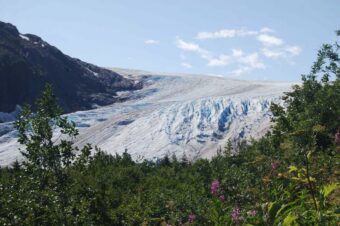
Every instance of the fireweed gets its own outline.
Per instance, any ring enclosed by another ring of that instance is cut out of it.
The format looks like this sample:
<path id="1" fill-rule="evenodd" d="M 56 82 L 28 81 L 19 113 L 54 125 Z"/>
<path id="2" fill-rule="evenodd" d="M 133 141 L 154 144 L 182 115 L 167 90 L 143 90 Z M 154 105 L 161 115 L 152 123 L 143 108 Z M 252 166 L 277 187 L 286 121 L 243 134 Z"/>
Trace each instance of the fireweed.
<path id="1" fill-rule="evenodd" d="M 236 207 L 232 210 L 231 217 L 232 217 L 232 221 L 236 223 L 240 221 L 240 214 L 241 216 L 240 208 Z"/>
<path id="2" fill-rule="evenodd" d="M 218 180 L 214 180 L 211 185 L 211 194 L 214 195 L 218 195 L 220 184 Z"/>
<path id="3" fill-rule="evenodd" d="M 196 215 L 192 213 L 190 213 L 190 215 L 188 217 L 188 221 L 189 223 L 193 223 L 195 221 L 196 217 Z"/>

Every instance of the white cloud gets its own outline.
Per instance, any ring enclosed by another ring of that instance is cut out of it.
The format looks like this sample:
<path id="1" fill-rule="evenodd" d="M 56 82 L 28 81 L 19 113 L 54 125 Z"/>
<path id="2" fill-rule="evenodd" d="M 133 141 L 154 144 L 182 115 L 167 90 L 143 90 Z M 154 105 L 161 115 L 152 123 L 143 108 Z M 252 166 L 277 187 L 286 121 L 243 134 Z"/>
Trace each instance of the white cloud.
<path id="1" fill-rule="evenodd" d="M 198 44 L 196 44 L 192 42 L 186 42 L 181 39 L 177 38 L 176 40 L 176 44 L 177 48 L 187 51 L 199 52 L 201 49 Z"/>
<path id="2" fill-rule="evenodd" d="M 177 37 L 176 43 L 177 47 L 185 51 L 189 51 L 197 53 L 200 57 L 208 61 L 207 65 L 211 67 L 218 67 L 225 66 L 229 64 L 234 63 L 245 65 L 246 65 L 251 68 L 264 69 L 265 65 L 260 61 L 258 53 L 245 54 L 241 49 L 233 49 L 231 55 L 221 54 L 219 56 L 215 57 L 211 56 L 214 55 L 210 52 L 202 48 L 197 44 L 192 42 L 186 42 L 178 38 Z M 184 66 L 183 63 L 182 66 Z"/>
<path id="3" fill-rule="evenodd" d="M 264 64 L 260 61 L 258 53 L 254 52 L 256 53 L 253 53 L 243 56 L 237 58 L 238 62 L 248 66 L 248 67 L 253 68 L 260 69 L 264 69 L 266 68 Z"/>
<path id="4" fill-rule="evenodd" d="M 243 51 L 240 49 L 233 49 L 232 51 L 232 55 L 235 57 L 241 57 L 243 55 Z"/>
<path id="5" fill-rule="evenodd" d="M 249 30 L 244 28 L 238 29 L 224 29 L 214 32 L 200 32 L 194 37 L 198 40 L 225 38 L 232 38 L 237 37 L 250 36 L 258 41 L 263 45 L 256 51 L 249 53 L 244 52 L 242 49 L 231 49 L 231 54 L 217 54 L 202 47 L 195 42 L 188 42 L 176 37 L 176 47 L 187 52 L 191 52 L 196 54 L 207 62 L 207 66 L 212 67 L 220 67 L 229 66 L 236 69 L 230 72 L 231 75 L 238 76 L 256 69 L 267 69 L 264 62 L 265 58 L 274 59 L 282 58 L 292 63 L 291 58 L 299 55 L 302 51 L 301 47 L 294 45 L 286 45 L 283 39 L 282 39 L 272 34 L 276 31 L 268 27 L 263 27 L 258 30 Z M 183 62 L 180 64 L 184 67 L 189 68 L 193 66 L 186 62 L 188 58 L 181 53 L 180 57 Z"/>
<path id="6" fill-rule="evenodd" d="M 191 64 L 186 62 L 182 62 L 181 65 L 182 66 L 189 69 L 193 67 L 192 66 Z"/>
<path id="7" fill-rule="evenodd" d="M 251 69 L 265 69 L 265 65 L 261 61 L 258 53 L 254 52 L 249 54 L 244 53 L 241 49 L 233 49 L 231 55 L 221 54 L 217 56 L 213 56 L 211 52 L 202 48 L 197 44 L 193 42 L 187 42 L 177 37 L 175 43 L 177 47 L 182 50 L 192 52 L 197 54 L 203 59 L 207 60 L 207 65 L 211 67 L 218 67 L 225 66 L 231 64 L 235 64 L 239 65 L 246 66 Z M 189 68 L 190 66 L 185 63 L 180 64 L 185 67 Z"/>
<path id="8" fill-rule="evenodd" d="M 203 40 L 208 39 L 227 38 L 241 37 L 250 36 L 255 36 L 261 33 L 271 33 L 275 31 L 270 28 L 266 27 L 264 27 L 259 30 L 260 31 L 253 30 L 249 30 L 244 28 L 238 29 L 222 29 L 218 31 L 212 32 L 205 32 L 207 31 L 200 32 L 196 35 L 196 39 Z"/>
<path id="9" fill-rule="evenodd" d="M 199 32 L 196 37 L 196 39 L 204 40 L 207 39 L 227 38 L 240 37 L 257 35 L 258 33 L 259 32 L 245 29 L 241 28 L 243 29 L 224 29 L 214 32 Z"/>
<path id="10" fill-rule="evenodd" d="M 264 48 L 260 50 L 265 57 L 273 59 L 284 58 L 288 59 L 289 58 L 297 56 L 301 53 L 302 49 L 301 47 L 297 46 L 287 46 L 283 48 L 274 49 Z"/>
<path id="11" fill-rule="evenodd" d="M 277 37 L 271 35 L 265 34 L 261 34 L 257 36 L 257 40 L 261 42 L 263 45 L 268 46 L 281 46 L 283 44 L 283 40 Z"/>
<path id="12" fill-rule="evenodd" d="M 266 69 L 266 66 L 262 60 L 261 56 L 272 59 L 282 58 L 287 59 L 299 55 L 302 51 L 300 47 L 295 45 L 289 46 L 283 46 L 284 42 L 283 40 L 275 36 L 267 34 L 274 31 L 269 28 L 264 27 L 255 35 L 257 40 L 261 42 L 264 46 L 259 52 L 246 53 L 241 49 L 232 49 L 230 54 L 221 54 L 217 55 L 203 48 L 198 44 L 194 42 L 187 42 L 177 37 L 175 43 L 178 48 L 184 51 L 195 53 L 203 59 L 207 61 L 207 66 L 212 67 L 223 67 L 228 65 L 235 66 L 237 68 L 229 73 L 234 76 L 239 76 L 245 73 L 248 73 L 255 69 Z M 200 39 L 223 37 L 233 37 L 240 35 L 235 30 L 223 33 L 222 32 L 211 34 L 198 33 L 200 34 L 196 37 Z M 182 62 L 181 66 L 191 69 L 192 65 L 186 62 Z M 179 57 L 183 60 L 187 59 L 182 53 Z M 252 35 L 256 33 L 247 33 Z"/>
<path id="13" fill-rule="evenodd" d="M 230 63 L 231 59 L 231 57 L 223 54 L 220 55 L 220 56 L 216 58 L 212 58 L 208 60 L 208 66 L 214 67 L 217 66 L 224 66 Z"/>
<path id="14" fill-rule="evenodd" d="M 231 55 L 228 55 L 222 54 L 215 58 L 208 59 L 208 66 L 214 67 L 215 66 L 224 66 L 230 64 L 236 64 L 246 66 L 251 69 L 265 69 L 265 65 L 260 61 L 259 54 L 255 52 L 253 53 L 248 54 L 244 53 L 241 49 L 233 49 Z"/>
<path id="15" fill-rule="evenodd" d="M 144 43 L 149 45 L 158 44 L 159 44 L 159 41 L 151 39 L 150 40 L 146 40 Z"/>
<path id="16" fill-rule="evenodd" d="M 300 54 L 302 50 L 302 48 L 298 46 L 288 46 L 284 49 L 292 55 L 292 56 L 296 56 Z"/>
<path id="17" fill-rule="evenodd" d="M 208 51 L 202 48 L 197 44 L 192 42 L 187 42 L 177 37 L 176 40 L 176 44 L 177 48 L 181 49 L 185 51 L 195 52 L 195 53 L 199 54 L 201 58 L 206 59 L 210 59 L 211 57 L 211 53 Z"/>
<path id="18" fill-rule="evenodd" d="M 275 31 L 273 29 L 266 27 L 262 27 L 264 28 L 261 28 L 260 32 L 263 33 L 272 33 Z"/>
<path id="19" fill-rule="evenodd" d="M 241 67 L 230 72 L 229 76 L 236 77 L 238 77 L 244 74 L 245 73 L 249 72 L 251 69 L 249 67 L 245 66 L 243 67 Z"/>
<path id="20" fill-rule="evenodd" d="M 275 50 L 271 50 L 267 48 L 262 48 L 264 49 L 261 49 L 262 54 L 266 57 L 269 58 L 274 59 L 278 58 L 283 57 L 285 53 L 282 51 Z"/>

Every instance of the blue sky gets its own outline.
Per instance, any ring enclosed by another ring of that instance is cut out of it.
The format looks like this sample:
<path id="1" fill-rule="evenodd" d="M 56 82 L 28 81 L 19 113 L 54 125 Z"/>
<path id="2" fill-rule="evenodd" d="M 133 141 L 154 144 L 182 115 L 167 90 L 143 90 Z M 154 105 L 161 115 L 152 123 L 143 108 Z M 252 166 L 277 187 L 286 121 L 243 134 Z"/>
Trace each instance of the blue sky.
<path id="1" fill-rule="evenodd" d="M 340 0 L 287 0 L 283 1 L 245 0 L 209 0 L 204 1 L 194 0 L 66 0 L 51 1 L 44 0 L 0 0 L 0 20 L 15 24 L 21 33 L 30 33 L 38 35 L 67 54 L 101 66 L 117 67 L 169 72 L 178 72 L 219 75 L 241 79 L 292 80 L 299 80 L 302 73 L 307 73 L 316 56 L 317 51 L 322 44 L 336 40 L 334 30 L 340 29 Z"/>

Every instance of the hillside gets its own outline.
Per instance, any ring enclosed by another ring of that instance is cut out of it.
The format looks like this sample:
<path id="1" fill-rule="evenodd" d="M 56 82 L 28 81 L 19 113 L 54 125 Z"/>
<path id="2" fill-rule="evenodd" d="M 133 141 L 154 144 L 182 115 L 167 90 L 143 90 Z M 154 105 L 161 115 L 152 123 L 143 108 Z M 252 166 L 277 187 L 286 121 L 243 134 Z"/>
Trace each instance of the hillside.
<path id="1" fill-rule="evenodd" d="M 111 104 L 117 101 L 116 95 L 116 91 L 140 89 L 142 84 L 137 84 L 133 81 L 125 78 L 117 73 L 82 61 L 64 54 L 55 47 L 49 44 L 36 35 L 28 34 L 21 34 L 14 25 L 0 21 L 0 112 L 10 112 L 14 110 L 17 105 L 23 105 L 24 103 L 33 104 L 41 92 L 46 82 L 53 84 L 55 94 L 58 96 L 60 104 L 65 112 L 90 109 L 94 107 Z"/>

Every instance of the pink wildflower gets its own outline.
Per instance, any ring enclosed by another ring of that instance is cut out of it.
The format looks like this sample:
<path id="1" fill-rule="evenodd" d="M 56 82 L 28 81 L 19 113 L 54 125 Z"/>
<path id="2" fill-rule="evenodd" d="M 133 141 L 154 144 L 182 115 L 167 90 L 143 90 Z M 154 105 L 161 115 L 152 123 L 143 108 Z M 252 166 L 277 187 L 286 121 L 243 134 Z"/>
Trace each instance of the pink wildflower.
<path id="1" fill-rule="evenodd" d="M 225 196 L 224 195 L 220 195 L 219 198 L 221 202 L 224 202 L 225 200 Z"/>
<path id="2" fill-rule="evenodd" d="M 211 185 L 211 194 L 216 195 L 218 194 L 219 190 L 219 188 L 220 184 L 218 180 L 214 180 Z"/>
<path id="3" fill-rule="evenodd" d="M 241 219 L 240 218 L 241 213 L 239 208 L 237 207 L 233 209 L 231 215 L 233 222 L 237 222 Z"/>
<path id="4" fill-rule="evenodd" d="M 188 218 L 188 222 L 191 223 L 193 223 L 195 221 L 196 217 L 196 215 L 192 213 L 191 212 Z"/>
<path id="5" fill-rule="evenodd" d="M 277 170 L 279 166 L 279 162 L 275 161 L 274 160 L 271 164 L 271 167 L 272 171 L 276 171 Z"/>
<path id="6" fill-rule="evenodd" d="M 248 215 L 253 217 L 256 216 L 257 212 L 256 210 L 252 210 L 247 212 Z"/>

